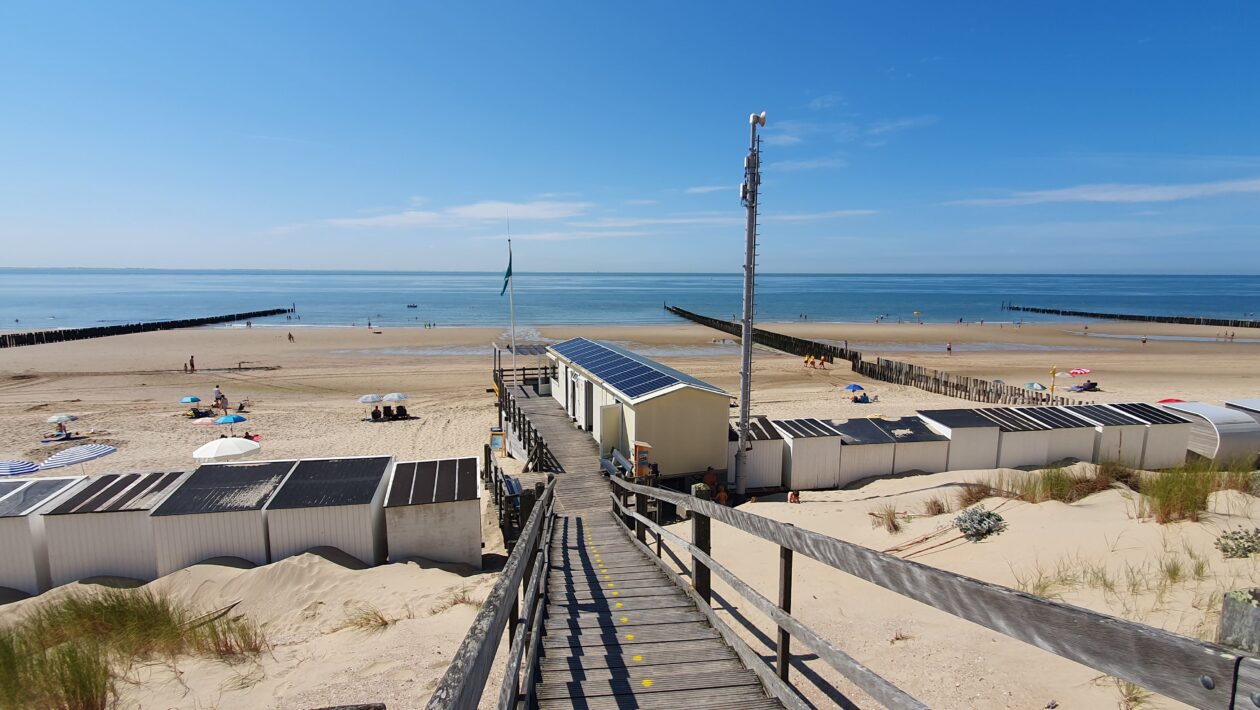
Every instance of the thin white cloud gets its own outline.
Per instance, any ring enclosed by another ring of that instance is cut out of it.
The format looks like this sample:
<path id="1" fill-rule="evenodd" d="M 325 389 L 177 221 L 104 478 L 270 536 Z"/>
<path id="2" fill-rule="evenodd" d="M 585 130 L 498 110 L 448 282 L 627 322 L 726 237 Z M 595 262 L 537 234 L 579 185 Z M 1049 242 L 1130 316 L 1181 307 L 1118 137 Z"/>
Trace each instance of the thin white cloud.
<path id="1" fill-rule="evenodd" d="M 909 129 L 929 126 L 937 123 L 937 117 L 933 115 L 922 115 L 918 116 L 878 121 L 868 125 L 865 130 L 866 135 L 885 135 L 902 131 Z"/>
<path id="2" fill-rule="evenodd" d="M 841 168 L 848 166 L 846 159 L 834 158 L 818 158 L 812 159 L 779 161 L 766 164 L 765 170 L 769 172 L 789 172 L 818 169 Z"/>
<path id="3" fill-rule="evenodd" d="M 730 215 L 709 213 L 647 218 L 615 217 L 602 218 L 586 222 L 574 222 L 569 225 L 580 228 L 621 229 L 650 226 L 725 226 L 745 224 L 746 218 L 738 212 Z M 761 217 L 762 222 L 802 222 L 874 215 L 878 211 L 862 209 L 851 209 L 809 213 L 768 214 Z"/>
<path id="4" fill-rule="evenodd" d="M 654 199 L 629 199 L 623 200 L 623 204 L 630 206 L 648 206 L 658 204 L 659 201 Z"/>
<path id="5" fill-rule="evenodd" d="M 727 190 L 733 190 L 733 187 L 723 185 L 721 186 L 699 186 L 686 188 L 685 193 L 690 194 L 704 194 Z"/>
<path id="6" fill-rule="evenodd" d="M 820 110 L 833 107 L 843 102 L 843 97 L 837 94 L 825 94 L 812 99 L 807 105 L 809 109 L 816 110 Z"/>
<path id="7" fill-rule="evenodd" d="M 537 200 L 530 202 L 483 201 L 466 205 L 454 206 L 439 211 L 415 209 L 392 213 L 361 217 L 326 219 L 326 223 L 337 227 L 370 228 L 398 228 L 436 226 L 451 227 L 466 226 L 474 223 L 512 219 L 524 221 L 565 219 L 582 215 L 593 207 L 593 203 Z"/>
<path id="8" fill-rule="evenodd" d="M 829 219 L 866 216 L 878 214 L 877 210 L 861 209 L 851 209 L 847 210 L 839 210 L 811 213 L 794 213 L 775 215 L 774 214 L 763 217 L 763 221 L 780 221 L 787 222 L 816 221 Z"/>
<path id="9" fill-rule="evenodd" d="M 1260 178 L 1174 185 L 1114 184 L 1095 184 L 1048 190 L 1017 192 L 1005 197 L 957 200 L 945 204 L 976 206 L 1026 205 L 1049 203 L 1143 203 L 1179 201 L 1232 194 L 1260 193 Z"/>
<path id="10" fill-rule="evenodd" d="M 552 231 L 514 235 L 513 240 L 531 241 L 570 241 L 636 237 L 647 236 L 648 232 L 636 231 Z"/>

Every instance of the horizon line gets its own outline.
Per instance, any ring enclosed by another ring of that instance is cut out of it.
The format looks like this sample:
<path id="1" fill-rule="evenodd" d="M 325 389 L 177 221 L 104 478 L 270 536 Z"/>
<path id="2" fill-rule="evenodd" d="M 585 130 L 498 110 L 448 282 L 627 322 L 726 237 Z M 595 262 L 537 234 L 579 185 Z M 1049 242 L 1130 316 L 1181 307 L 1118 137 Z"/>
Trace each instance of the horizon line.
<path id="1" fill-rule="evenodd" d="M 378 275 L 383 274 L 412 275 L 440 275 L 455 274 L 478 275 L 501 275 L 502 270 L 402 270 L 290 268 L 198 268 L 176 267 L 103 267 L 61 266 L 0 266 L 0 272 L 42 271 L 189 273 L 217 272 L 222 273 L 256 274 L 277 273 L 346 274 Z M 759 276 L 1051 276 L 1184 277 L 1188 276 L 1229 277 L 1256 276 L 1260 273 L 1190 272 L 1167 273 L 1163 272 L 1082 272 L 1078 270 L 1070 272 L 967 271 L 874 271 L 846 272 L 762 271 Z M 720 272 L 696 271 L 653 271 L 651 276 L 743 276 L 740 271 Z M 605 275 L 607 271 L 513 271 L 514 275 Z"/>

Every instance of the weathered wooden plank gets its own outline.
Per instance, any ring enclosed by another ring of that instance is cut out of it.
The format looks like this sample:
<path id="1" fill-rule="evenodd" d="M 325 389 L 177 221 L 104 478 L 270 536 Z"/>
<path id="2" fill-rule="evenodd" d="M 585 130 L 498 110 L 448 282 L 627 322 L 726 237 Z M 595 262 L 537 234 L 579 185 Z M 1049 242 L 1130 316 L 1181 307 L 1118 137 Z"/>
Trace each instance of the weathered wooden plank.
<path id="1" fill-rule="evenodd" d="M 693 601 L 681 592 L 677 595 L 589 600 L 583 601 L 575 600 L 553 599 L 550 608 L 554 609 L 553 614 L 569 611 L 602 611 L 615 609 L 638 610 L 655 609 L 686 608 L 694 606 Z"/>
<path id="2" fill-rule="evenodd" d="M 686 690 L 699 690 L 717 688 L 733 688 L 759 685 L 757 678 L 751 671 L 739 670 L 728 674 L 700 673 L 671 675 L 633 680 L 624 678 L 615 678 L 570 682 L 557 685 L 545 684 L 538 686 L 538 696 L 540 700 L 567 698 L 588 698 L 611 695 L 633 695 L 637 698 L 647 694 Z"/>
<path id="3" fill-rule="evenodd" d="M 765 693 L 755 686 L 743 686 L 723 692 L 717 692 L 711 689 L 696 691 L 680 691 L 650 694 L 639 697 L 613 696 L 603 696 L 583 699 L 565 698 L 540 702 L 540 710 L 557 710 L 575 708 L 582 710 L 623 710 L 627 708 L 637 708 L 641 710 L 676 710 L 681 707 L 690 710 L 713 710 L 735 708 L 742 710 L 769 710 L 783 707 L 778 701 L 766 697 Z"/>
<path id="4" fill-rule="evenodd" d="M 877 585 L 1095 669 L 1199 708 L 1228 707 L 1232 700 L 1234 671 L 1240 656 L 1222 647 L 1118 618 L 933 568 L 816 533 L 663 489 L 647 488 L 615 479 L 618 486 L 690 508 L 713 519 L 788 548 Z"/>
<path id="5" fill-rule="evenodd" d="M 598 579 L 592 583 L 588 583 L 584 580 L 570 581 L 559 581 L 549 584 L 549 589 L 553 592 L 571 592 L 579 594 L 585 592 L 590 593 L 615 589 L 621 590 L 649 588 L 673 587 L 670 582 L 658 576 L 653 578 L 632 579 L 619 581 Z"/>
<path id="6" fill-rule="evenodd" d="M 678 662 L 666 664 L 636 664 L 632 666 L 594 668 L 588 669 L 582 668 L 548 671 L 543 671 L 542 684 L 550 684 L 599 680 L 609 680 L 615 678 L 621 678 L 633 681 L 645 678 L 653 679 L 678 674 L 714 673 L 719 674 L 745 670 L 733 652 L 728 657 L 721 660 Z"/>
<path id="7" fill-rule="evenodd" d="M 582 627 L 616 627 L 631 624 L 668 624 L 680 622 L 699 622 L 705 619 L 699 612 L 683 608 L 676 610 L 654 610 L 626 611 L 620 610 L 595 613 L 587 612 L 561 617 L 549 618 L 546 623 L 546 629 Z"/>
<path id="8" fill-rule="evenodd" d="M 735 652 L 724 644 L 705 639 L 692 641 L 664 642 L 638 644 L 629 649 L 621 649 L 615 646 L 602 652 L 576 654 L 568 653 L 569 649 L 551 649 L 540 662 L 542 670 L 572 670 L 584 668 L 621 668 L 642 665 L 673 664 L 685 664 L 691 662 L 737 658 Z"/>
<path id="9" fill-rule="evenodd" d="M 680 624 L 665 627 L 657 626 L 645 626 L 625 627 L 614 630 L 600 628 L 573 630 L 565 630 L 561 633 L 548 635 L 543 638 L 543 647 L 548 648 L 559 646 L 568 647 L 583 646 L 615 646 L 625 647 L 640 643 L 655 643 L 667 641 L 687 641 L 719 638 L 717 632 L 707 625 L 691 624 Z"/>
<path id="10" fill-rule="evenodd" d="M 1236 682 L 1233 694 L 1233 709 L 1238 710 L 1255 710 L 1260 707 L 1260 658 L 1243 658 L 1238 668 Z"/>

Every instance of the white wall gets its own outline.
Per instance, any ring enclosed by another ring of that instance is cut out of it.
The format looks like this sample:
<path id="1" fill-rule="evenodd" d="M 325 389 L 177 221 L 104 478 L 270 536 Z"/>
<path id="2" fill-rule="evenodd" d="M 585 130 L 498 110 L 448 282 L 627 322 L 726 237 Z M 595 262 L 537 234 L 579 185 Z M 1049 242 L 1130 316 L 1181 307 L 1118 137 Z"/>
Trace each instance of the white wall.
<path id="1" fill-rule="evenodd" d="M 997 464 L 997 457 L 999 442 L 999 429 L 995 427 L 962 428 L 952 429 L 926 417 L 920 417 L 931 430 L 950 439 L 947 466 L 948 471 L 993 469 Z"/>
<path id="2" fill-rule="evenodd" d="M 156 554 L 151 517 L 148 510 L 105 512 L 43 516 L 50 566 L 51 584 L 57 586 L 96 576 L 115 576 L 147 581 L 157 577 Z"/>
<path id="3" fill-rule="evenodd" d="M 749 488 L 776 488 L 784 486 L 782 470 L 784 442 L 780 439 L 772 440 L 755 440 L 750 442 L 752 450 L 747 452 L 746 462 L 748 467 L 745 484 Z M 735 455 L 738 449 L 738 441 L 728 441 L 727 473 L 726 480 L 728 485 L 733 486 L 735 482 Z"/>
<path id="4" fill-rule="evenodd" d="M 815 490 L 836 488 L 838 484 L 841 464 L 841 444 L 842 440 L 839 436 L 794 438 L 785 435 L 783 449 L 784 485 L 791 490 Z"/>
<path id="5" fill-rule="evenodd" d="M 267 524 L 272 560 L 276 561 L 302 553 L 314 547 L 327 546 L 336 548 L 371 566 L 380 562 L 376 553 L 380 546 L 375 538 L 371 505 L 334 506 L 267 510 Z"/>
<path id="6" fill-rule="evenodd" d="M 480 570 L 482 549 L 480 500 L 473 499 L 451 502 L 385 508 L 390 562 L 397 562 L 416 557 L 438 562 L 463 563 Z"/>
<path id="7" fill-rule="evenodd" d="M 867 477 L 892 474 L 895 444 L 890 443 L 844 445 L 840 450 L 839 470 L 837 485 L 842 486 Z"/>
<path id="8" fill-rule="evenodd" d="M 1190 422 L 1181 424 L 1157 424 L 1149 425 L 1144 448 L 1141 467 L 1145 470 L 1153 470 L 1176 467 L 1184 464 L 1186 459 L 1191 427 Z"/>
<path id="9" fill-rule="evenodd" d="M 0 586 L 15 589 L 25 593 L 34 595 L 44 591 L 45 585 L 41 583 L 35 543 L 29 516 L 0 517 Z"/>
<path id="10" fill-rule="evenodd" d="M 1096 463 L 1115 462 L 1123 465 L 1137 467 L 1141 466 L 1147 431 L 1146 425 L 1103 425 L 1095 428 L 1095 443 L 1092 461 Z"/>
<path id="11" fill-rule="evenodd" d="M 268 564 L 268 538 L 262 510 L 185 515 L 152 516 L 157 562 L 157 574 L 161 576 L 214 557 L 227 556 L 238 557 L 258 565 Z"/>
<path id="12" fill-rule="evenodd" d="M 1053 463 L 1066 458 L 1072 458 L 1082 461 L 1091 461 L 1094 453 L 1096 431 L 1092 428 L 1055 429 L 1049 432 L 1050 436 L 1047 451 L 1046 463 Z"/>
<path id="13" fill-rule="evenodd" d="M 950 441 L 920 441 L 918 442 L 900 442 L 895 445 L 893 473 L 900 473 L 910 471 L 922 471 L 928 473 L 934 473 L 949 470 Z M 847 448 L 843 453 L 848 454 Z"/>
<path id="14" fill-rule="evenodd" d="M 1048 462 L 1049 438 L 1050 431 L 1045 430 L 1032 431 L 1000 432 L 998 448 L 998 467 L 1011 468 L 1022 466 L 1045 466 Z"/>

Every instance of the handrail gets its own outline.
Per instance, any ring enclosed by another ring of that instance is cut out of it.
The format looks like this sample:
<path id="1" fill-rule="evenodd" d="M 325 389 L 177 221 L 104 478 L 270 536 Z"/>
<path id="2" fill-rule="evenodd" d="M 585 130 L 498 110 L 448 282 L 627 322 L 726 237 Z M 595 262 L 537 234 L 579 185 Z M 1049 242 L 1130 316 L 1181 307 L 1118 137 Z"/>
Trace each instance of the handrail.
<path id="1" fill-rule="evenodd" d="M 1238 668 L 1244 656 L 1220 646 L 1075 606 L 1046 599 L 932 567 L 666 489 L 648 487 L 613 478 L 612 483 L 627 492 L 681 505 L 702 517 L 714 519 L 902 595 L 1197 708 L 1230 708 L 1239 681 Z"/>
<path id="2" fill-rule="evenodd" d="M 543 588 L 533 587 L 535 596 L 526 591 L 526 611 L 531 645 L 539 641 L 536 629 L 540 603 L 545 603 L 545 578 L 549 545 L 548 535 L 553 512 L 555 481 L 552 477 L 524 527 L 521 538 L 508 559 L 494 587 L 481 607 L 468 632 L 426 706 L 427 710 L 473 710 L 478 707 L 504 630 L 510 619 L 516 628 L 519 590 L 528 575 L 531 585 L 538 584 Z M 519 630 L 510 646 L 518 654 L 523 652 L 526 645 Z M 515 686 L 520 682 L 516 675 L 506 674 L 503 683 Z M 516 668 L 520 667 L 521 659 L 515 656 Z"/>

